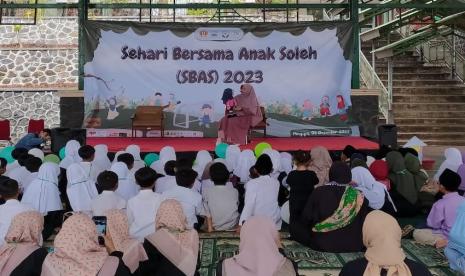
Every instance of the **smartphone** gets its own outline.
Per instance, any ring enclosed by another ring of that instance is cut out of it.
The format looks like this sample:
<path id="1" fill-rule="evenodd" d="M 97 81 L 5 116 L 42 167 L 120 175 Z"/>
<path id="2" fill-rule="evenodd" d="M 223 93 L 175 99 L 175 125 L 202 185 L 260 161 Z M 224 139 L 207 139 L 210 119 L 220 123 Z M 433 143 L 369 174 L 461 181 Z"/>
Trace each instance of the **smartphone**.
<path id="1" fill-rule="evenodd" d="M 104 241 L 103 237 L 106 233 L 107 219 L 105 216 L 94 216 L 92 219 L 96 225 L 97 231 L 99 236 L 98 237 L 99 243 L 100 245 L 104 245 Z"/>

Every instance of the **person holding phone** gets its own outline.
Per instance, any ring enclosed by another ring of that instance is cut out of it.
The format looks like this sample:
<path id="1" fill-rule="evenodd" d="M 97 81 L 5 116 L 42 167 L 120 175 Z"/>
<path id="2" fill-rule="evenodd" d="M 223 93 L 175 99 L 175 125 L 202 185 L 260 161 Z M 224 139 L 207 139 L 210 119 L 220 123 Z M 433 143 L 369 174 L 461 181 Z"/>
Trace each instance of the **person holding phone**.
<path id="1" fill-rule="evenodd" d="M 77 213 L 68 218 L 63 224 L 62 228 L 55 238 L 54 243 L 55 252 L 48 254 L 42 266 L 41 276 L 64 275 L 94 275 L 101 276 L 106 275 L 125 276 L 132 275 L 130 270 L 124 263 L 122 259 L 123 253 L 116 250 L 115 246 L 110 236 L 105 235 L 104 240 L 105 245 L 101 246 L 97 240 L 98 233 L 96 225 L 89 216 L 82 213 Z"/>

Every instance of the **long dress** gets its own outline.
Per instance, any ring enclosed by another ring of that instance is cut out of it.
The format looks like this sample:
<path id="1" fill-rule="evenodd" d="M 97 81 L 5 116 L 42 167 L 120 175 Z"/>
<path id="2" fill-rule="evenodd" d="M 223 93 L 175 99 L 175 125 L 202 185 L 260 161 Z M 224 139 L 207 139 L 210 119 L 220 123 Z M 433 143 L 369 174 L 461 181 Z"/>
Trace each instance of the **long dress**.
<path id="1" fill-rule="evenodd" d="M 236 112 L 237 116 L 233 117 L 224 116 L 220 121 L 219 130 L 224 132 L 224 141 L 233 144 L 247 144 L 247 134 L 251 126 L 255 126 L 262 120 L 262 116 L 259 104 L 253 88 L 250 84 L 244 84 L 243 86 L 244 92 L 234 97 L 235 101 L 237 102 L 237 106 L 241 108 L 241 110 Z"/>

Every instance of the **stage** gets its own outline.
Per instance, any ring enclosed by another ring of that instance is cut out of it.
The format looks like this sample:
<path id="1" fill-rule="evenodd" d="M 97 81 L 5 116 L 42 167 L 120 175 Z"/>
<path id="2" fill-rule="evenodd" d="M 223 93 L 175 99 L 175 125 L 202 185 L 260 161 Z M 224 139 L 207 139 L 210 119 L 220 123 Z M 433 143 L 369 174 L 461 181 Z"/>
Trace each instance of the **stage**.
<path id="1" fill-rule="evenodd" d="M 116 152 L 125 149 L 128 145 L 135 144 L 139 145 L 142 152 L 146 153 L 151 152 L 159 152 L 161 148 L 168 145 L 174 147 L 177 152 L 195 152 L 202 150 L 214 151 L 215 147 L 216 138 L 118 138 L 97 138 L 87 137 L 87 144 L 94 146 L 100 144 L 104 144 L 108 145 L 109 152 Z M 254 138 L 250 144 L 241 147 L 241 149 L 254 149 L 256 145 L 261 142 L 267 142 L 275 149 L 279 151 L 295 151 L 300 149 L 309 150 L 317 146 L 323 146 L 332 151 L 339 151 L 349 144 L 360 150 L 367 151 L 373 151 L 378 149 L 378 144 L 362 137 L 356 137 L 351 136 L 347 137 L 323 137 L 291 138 Z"/>

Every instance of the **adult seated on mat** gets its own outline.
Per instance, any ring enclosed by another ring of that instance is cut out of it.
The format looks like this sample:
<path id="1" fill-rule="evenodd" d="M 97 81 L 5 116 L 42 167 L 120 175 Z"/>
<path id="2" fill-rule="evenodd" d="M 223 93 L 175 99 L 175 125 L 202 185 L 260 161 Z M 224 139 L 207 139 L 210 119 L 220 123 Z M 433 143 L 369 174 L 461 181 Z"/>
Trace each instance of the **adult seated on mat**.
<path id="1" fill-rule="evenodd" d="M 97 229 L 95 224 L 89 216 L 81 213 L 75 213 L 63 223 L 63 226 L 54 241 L 54 252 L 48 254 L 42 266 L 41 276 L 70 275 L 90 275 L 105 276 L 109 275 L 122 276 L 132 275 L 129 269 L 123 262 L 123 253 L 116 250 L 111 237 L 105 236 L 105 246 L 99 245 Z"/>
<path id="2" fill-rule="evenodd" d="M 218 263 L 216 273 L 217 276 L 254 276 L 258 275 L 269 276 L 291 276 L 298 275 L 297 265 L 285 256 L 283 251 L 278 232 L 273 221 L 267 217 L 258 216 L 249 218 L 241 229 L 240 238 L 239 253 L 231 258 L 226 259 Z"/>
<path id="3" fill-rule="evenodd" d="M 144 241 L 144 248 L 150 260 L 145 262 L 141 265 L 141 275 L 154 276 L 163 276 L 167 275 L 174 276 L 185 276 L 200 275 L 197 271 L 198 264 L 199 244 L 199 238 L 196 230 L 190 229 L 180 203 L 173 199 L 168 199 L 162 202 L 155 216 L 155 233 L 147 236 Z"/>
<path id="4" fill-rule="evenodd" d="M 45 129 L 41 131 L 40 130 L 39 134 L 33 133 L 29 133 L 27 134 L 19 140 L 15 146 L 17 148 L 24 148 L 29 150 L 33 148 L 39 148 L 48 141 L 51 140 L 51 130 L 49 129 Z"/>
<path id="5" fill-rule="evenodd" d="M 47 254 L 47 250 L 41 246 L 42 240 L 42 231 L 44 223 L 42 215 L 34 210 L 20 213 L 14 217 L 5 237 L 5 244 L 0 249 L 0 275 L 23 276 L 40 276 L 40 268 Z"/>
<path id="6" fill-rule="evenodd" d="M 364 197 L 362 193 L 349 185 L 352 180 L 352 175 L 349 166 L 341 161 L 333 163 L 329 171 L 329 183 L 323 186 L 316 188 L 310 196 L 300 217 L 296 219 L 290 227 L 293 229 L 293 239 L 318 251 L 335 252 L 356 252 L 364 250 L 362 238 L 362 228 L 365 217 L 369 213 L 368 200 Z"/>
<path id="7" fill-rule="evenodd" d="M 227 115 L 222 118 L 219 123 L 218 139 L 224 142 L 232 144 L 238 144 L 242 145 L 247 144 L 247 135 L 250 128 L 258 124 L 263 119 L 259 104 L 253 87 L 249 84 L 243 84 L 240 88 L 240 94 L 234 97 L 236 104 L 234 108 L 235 112 L 235 116 L 229 116 Z"/>
<path id="8" fill-rule="evenodd" d="M 340 272 L 339 276 L 363 276 L 397 275 L 426 276 L 432 275 L 425 266 L 411 260 L 407 259 L 401 247 L 401 238 L 402 232 L 396 220 L 391 216 L 379 210 L 375 210 L 368 214 L 363 225 L 363 241 L 367 249 L 363 258 L 352 261 L 346 264 Z"/>
<path id="9" fill-rule="evenodd" d="M 396 151 L 391 151 L 386 156 L 386 160 L 389 170 L 389 174 L 388 176 L 391 183 L 391 187 L 390 194 L 397 209 L 397 213 L 396 216 L 401 217 L 406 217 L 415 216 L 418 212 L 418 203 L 420 188 L 416 188 L 414 176 L 407 170 L 404 158 L 400 152 Z"/>

